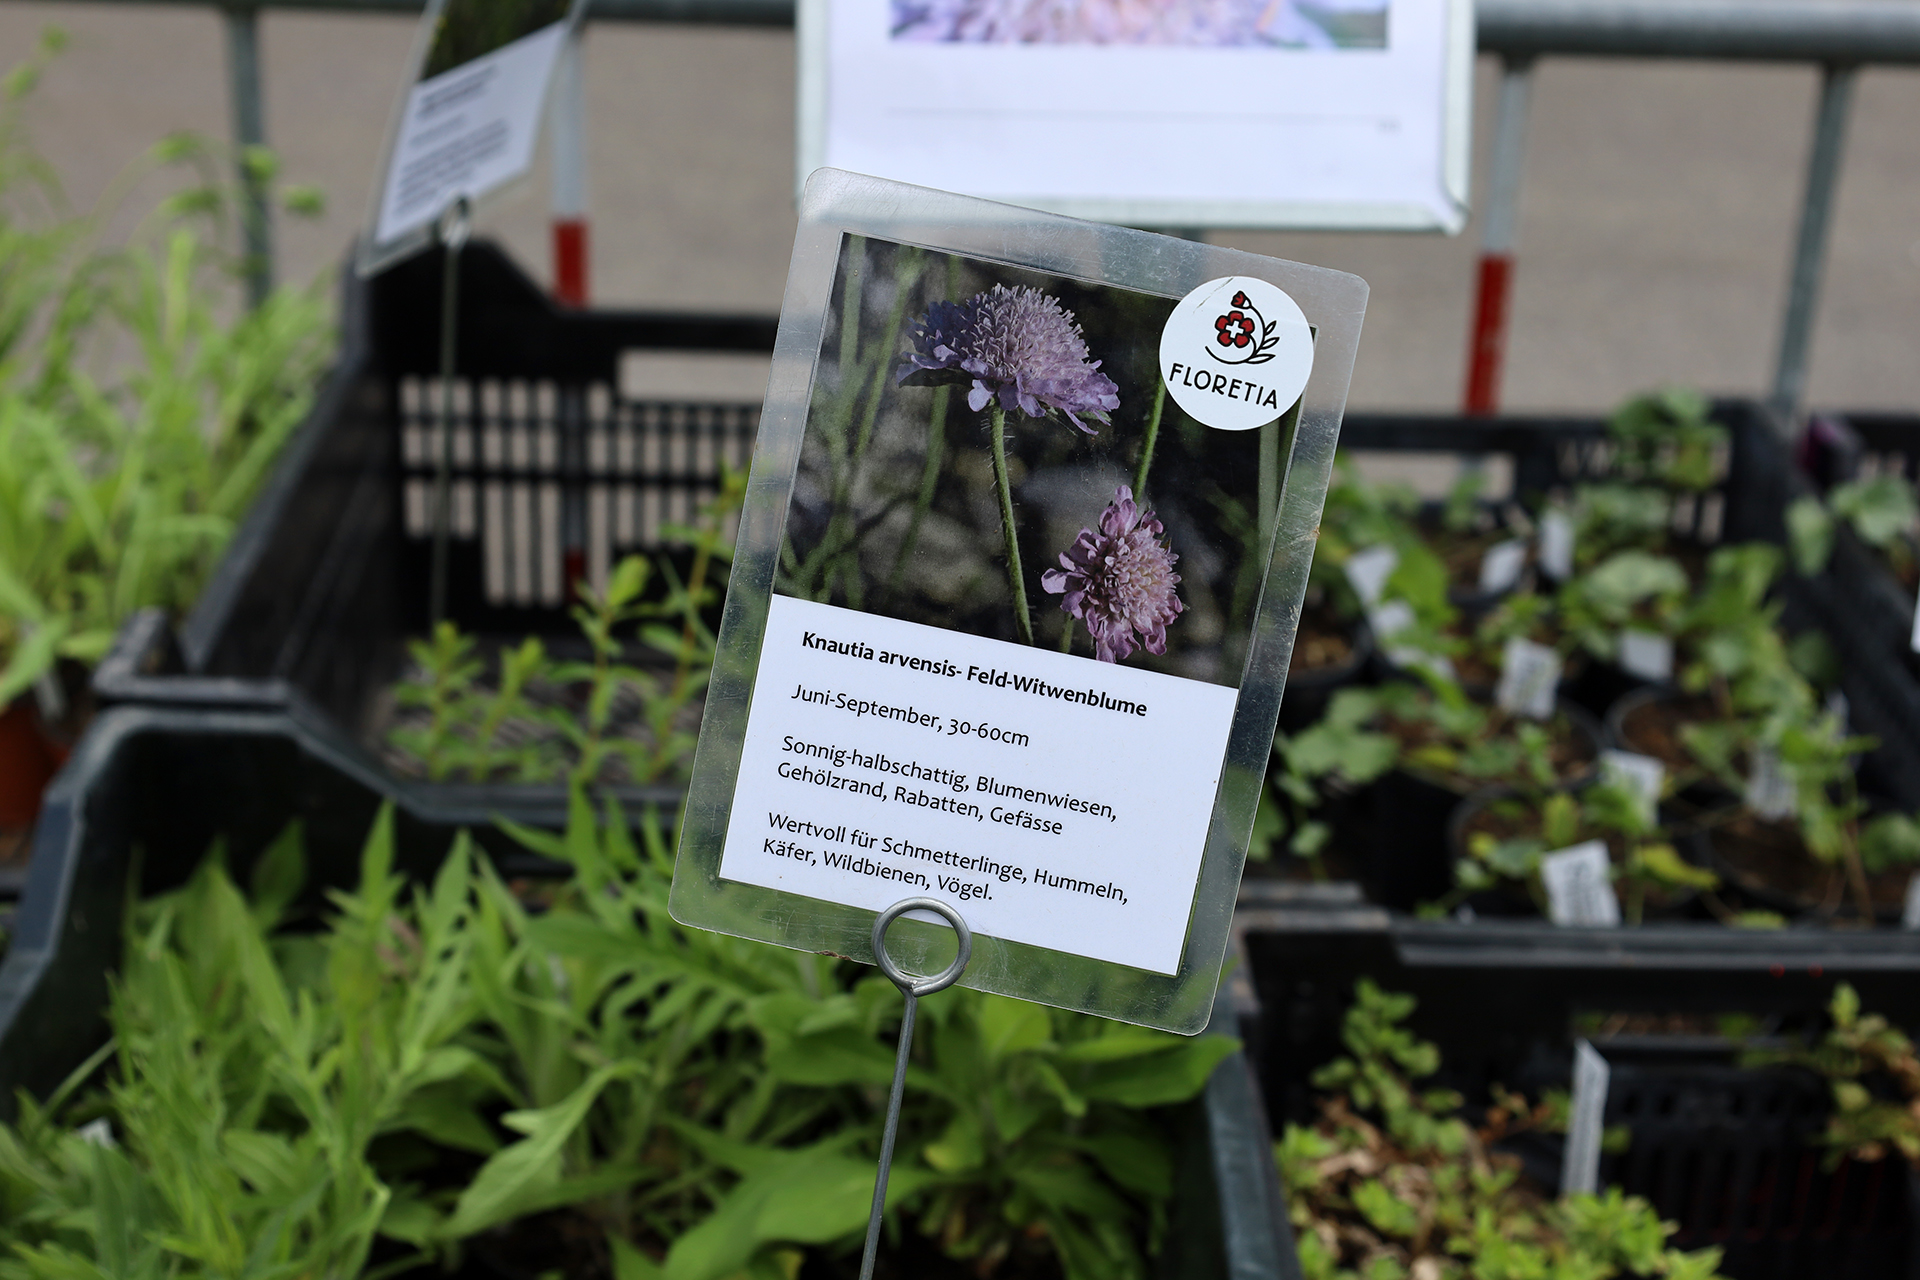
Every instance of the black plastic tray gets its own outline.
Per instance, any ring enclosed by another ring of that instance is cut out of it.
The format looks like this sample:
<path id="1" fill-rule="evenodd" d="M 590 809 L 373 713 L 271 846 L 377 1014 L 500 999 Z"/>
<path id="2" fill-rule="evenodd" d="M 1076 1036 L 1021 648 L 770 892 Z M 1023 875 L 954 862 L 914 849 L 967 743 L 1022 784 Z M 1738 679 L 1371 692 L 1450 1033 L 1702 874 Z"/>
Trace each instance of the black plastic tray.
<path id="1" fill-rule="evenodd" d="M 285 710 L 311 725 L 330 724 L 335 743 L 381 769 L 370 739 L 384 692 L 404 670 L 407 639 L 426 634 L 431 548 L 427 498 L 433 478 L 441 257 L 427 253 L 364 283 L 345 273 L 340 360 L 177 636 L 153 613 L 132 619 L 95 675 L 101 702 Z M 758 403 L 658 403 L 622 398 L 621 358 L 630 352 L 769 353 L 777 322 L 769 317 L 570 310 L 556 307 L 496 246 L 476 241 L 461 256 L 459 343 L 448 616 L 469 633 L 516 640 L 532 633 L 563 645 L 578 642 L 564 587 L 571 575 L 631 551 L 660 552 L 664 522 L 687 523 L 717 486 L 722 462 L 744 467 L 757 429 Z M 455 804 L 482 796 L 486 809 L 549 825 L 564 820 L 565 790 L 557 786 L 490 784 L 454 795 Z"/>
<path id="2" fill-rule="evenodd" d="M 1445 1084 L 1483 1102 L 1493 1082 L 1526 1089 L 1568 1085 L 1574 1031 L 1583 1015 L 1750 1014 L 1782 1026 L 1818 1026 L 1837 981 L 1853 983 L 1865 1006 L 1909 1028 L 1920 1027 L 1920 939 L 1896 933 L 1770 932 L 1654 924 L 1631 930 L 1567 929 L 1531 922 L 1422 922 L 1393 917 L 1333 888 L 1247 885 L 1234 930 L 1259 1011 L 1253 1049 L 1269 1109 L 1278 1122 L 1312 1117 L 1311 1071 L 1339 1055 L 1341 1021 L 1362 975 L 1420 1001 L 1409 1026 L 1441 1047 Z M 1618 1057 L 1607 1119 L 1635 1132 L 1628 1154 L 1609 1158 L 1602 1171 L 1681 1225 L 1681 1247 L 1722 1246 L 1730 1277 L 1920 1276 L 1912 1176 L 1902 1167 L 1849 1166 L 1825 1176 L 1814 1140 L 1825 1119 L 1825 1085 L 1796 1071 L 1734 1071 L 1726 1045 L 1673 1037 L 1620 1037 L 1596 1043 Z"/>
<path id="3" fill-rule="evenodd" d="M 1832 555 L 1826 572 L 1806 582 L 1804 589 L 1843 661 L 1843 683 L 1857 728 L 1883 739 L 1874 761 L 1890 795 L 1907 808 L 1920 808 L 1920 659 L 1909 647 L 1916 603 L 1872 553 L 1845 525 L 1836 529 Z M 1831 429 L 1808 436 L 1800 451 L 1800 462 L 1822 489 L 1872 470 L 1892 471 L 1920 481 L 1920 415 L 1882 413 L 1816 414 Z"/>
<path id="4" fill-rule="evenodd" d="M 229 865 L 242 879 L 261 851 L 295 818 L 303 822 L 310 880 L 306 892 L 317 907 L 329 887 L 352 887 L 364 838 L 382 801 L 396 805 L 396 866 L 418 877 L 432 874 L 460 827 L 468 827 L 508 876 L 552 876 L 565 869 L 518 848 L 469 805 L 448 805 L 446 788 L 397 783 L 280 712 L 122 707 L 101 714 L 47 793 L 27 886 L 0 969 L 0 1116 L 11 1116 L 17 1088 L 43 1098 L 105 1040 L 108 981 L 120 953 L 123 909 L 131 889 L 150 894 L 184 883 L 216 838 L 225 838 Z M 1236 1054 L 1218 1066 L 1183 1133 L 1172 1233 L 1162 1259 L 1165 1277 L 1295 1278 L 1298 1274 L 1266 1137 L 1267 1126 L 1249 1060 Z M 1238 1032 L 1236 1010 L 1223 990 L 1210 1032 Z M 676 792 L 656 788 L 654 798 L 672 802 Z"/>

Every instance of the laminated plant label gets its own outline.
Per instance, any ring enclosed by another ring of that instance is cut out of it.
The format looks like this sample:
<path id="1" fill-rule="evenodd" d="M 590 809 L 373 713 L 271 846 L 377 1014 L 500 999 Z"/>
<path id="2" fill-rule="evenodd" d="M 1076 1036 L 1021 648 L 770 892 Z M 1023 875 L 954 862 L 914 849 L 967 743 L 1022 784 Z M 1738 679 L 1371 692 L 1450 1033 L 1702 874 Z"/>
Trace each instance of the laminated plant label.
<path id="1" fill-rule="evenodd" d="M 720 869 L 721 878 L 878 911 L 905 897 L 928 893 L 956 905 L 975 932 L 1167 975 L 1177 971 L 1221 777 L 1265 554 L 1258 511 L 1261 415 L 1272 425 L 1293 408 L 1309 375 L 1313 346 L 1297 306 L 1269 282 L 1214 280 L 1182 301 L 875 239 L 844 237 L 770 600 Z"/>
<path id="2" fill-rule="evenodd" d="M 973 945 L 960 985 L 1189 1035 L 1211 1018 L 1313 555 L 1368 290 L 1362 280 L 1336 271 L 825 168 L 806 187 L 679 837 L 669 908 L 680 923 L 862 963 L 875 961 L 875 918 L 907 899 L 928 899 L 966 923 Z M 898 918 L 884 945 L 906 972 L 936 974 L 954 957 L 954 928 L 924 907 Z"/>

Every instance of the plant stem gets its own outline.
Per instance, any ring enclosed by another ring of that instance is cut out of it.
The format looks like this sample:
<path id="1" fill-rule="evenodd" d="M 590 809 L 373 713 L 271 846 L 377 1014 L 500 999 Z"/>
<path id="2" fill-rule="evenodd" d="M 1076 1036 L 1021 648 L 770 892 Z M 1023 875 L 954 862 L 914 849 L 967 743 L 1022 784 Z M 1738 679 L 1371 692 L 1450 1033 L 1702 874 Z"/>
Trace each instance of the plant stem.
<path id="1" fill-rule="evenodd" d="M 1844 858 L 1849 882 L 1856 899 L 1864 927 L 1872 928 L 1875 922 L 1874 908 L 1863 865 L 1859 856 L 1856 834 L 1852 829 L 1853 824 L 1849 823 L 1849 829 L 1844 842 Z"/>
<path id="2" fill-rule="evenodd" d="M 945 421 L 952 388 L 944 385 L 934 389 L 925 462 L 919 491 L 914 509 L 888 581 L 889 594 L 897 591 L 904 568 L 911 557 L 935 494 L 944 452 Z"/>
<path id="3" fill-rule="evenodd" d="M 1074 627 L 1074 619 L 1069 615 L 1065 619 L 1060 646 L 1060 653 L 1071 653 Z"/>
<path id="4" fill-rule="evenodd" d="M 996 403 L 990 411 L 992 455 L 1006 549 L 1008 574 L 1013 597 L 1016 632 L 1020 642 L 1031 645 L 1033 641 L 1032 626 L 1024 584 L 1022 566 L 1018 548 L 1005 450 L 1005 411 Z"/>
<path id="5" fill-rule="evenodd" d="M 1146 434 L 1135 476 L 1133 491 L 1136 502 L 1144 505 L 1146 494 L 1146 484 L 1154 454 L 1161 422 L 1166 392 L 1165 380 L 1158 380 L 1155 396 L 1146 427 Z"/>

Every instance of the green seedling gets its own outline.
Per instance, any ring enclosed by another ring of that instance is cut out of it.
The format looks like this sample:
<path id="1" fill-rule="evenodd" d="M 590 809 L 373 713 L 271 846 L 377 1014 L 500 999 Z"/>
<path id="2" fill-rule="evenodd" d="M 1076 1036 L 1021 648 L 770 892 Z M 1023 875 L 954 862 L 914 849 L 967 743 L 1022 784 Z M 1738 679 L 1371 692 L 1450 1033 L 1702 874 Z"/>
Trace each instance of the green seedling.
<path id="1" fill-rule="evenodd" d="M 1649 1203 L 1615 1189 L 1549 1201 L 1522 1178 L 1517 1158 L 1496 1152 L 1495 1142 L 1525 1131 L 1565 1131 L 1567 1108 L 1564 1095 L 1534 1104 L 1495 1085 L 1483 1124 L 1466 1120 L 1459 1093 L 1422 1084 L 1441 1067 L 1439 1050 L 1402 1026 L 1415 1010 L 1413 997 L 1387 993 L 1362 978 L 1342 1028 L 1346 1054 L 1314 1073 L 1321 1117 L 1311 1126 L 1289 1124 L 1274 1147 L 1307 1280 L 1584 1280 L 1606 1276 L 1708 1279 L 1718 1274 L 1719 1250 L 1685 1253 L 1666 1246 L 1675 1227 L 1661 1222 Z"/>

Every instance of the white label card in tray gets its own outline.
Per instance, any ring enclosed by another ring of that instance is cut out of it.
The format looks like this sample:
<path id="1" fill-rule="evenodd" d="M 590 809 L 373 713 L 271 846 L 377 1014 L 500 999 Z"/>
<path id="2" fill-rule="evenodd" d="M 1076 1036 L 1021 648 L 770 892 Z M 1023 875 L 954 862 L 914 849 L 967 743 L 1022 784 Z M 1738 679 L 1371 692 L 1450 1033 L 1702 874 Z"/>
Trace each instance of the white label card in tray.
<path id="1" fill-rule="evenodd" d="M 1903 908 L 1901 926 L 1904 931 L 1920 931 L 1920 872 L 1909 877 Z"/>
<path id="2" fill-rule="evenodd" d="M 917 892 L 955 903 L 978 933 L 1168 974 L 1178 965 L 1237 695 L 1231 688 L 776 595 L 771 604 L 720 871 L 723 878 L 877 911 Z"/>
<path id="3" fill-rule="evenodd" d="M 1595 1194 L 1599 1189 L 1599 1170 L 1604 1134 L 1604 1119 L 1610 1084 L 1610 1064 L 1586 1039 L 1576 1042 L 1567 1140 L 1564 1148 L 1560 1191 L 1562 1195 Z"/>
<path id="4" fill-rule="evenodd" d="M 1920 652 L 1920 597 L 1916 598 L 1916 607 L 1910 637 L 1910 648 L 1916 652 Z"/>
<path id="5" fill-rule="evenodd" d="M 1632 795 L 1639 804 L 1642 820 L 1651 826 L 1655 821 L 1665 779 L 1665 764 L 1661 759 L 1631 752 L 1609 749 L 1602 752 L 1600 758 L 1601 774 L 1604 781 Z"/>
<path id="6" fill-rule="evenodd" d="M 1540 867 L 1542 880 L 1548 894 L 1550 918 L 1555 925 L 1618 927 L 1621 922 L 1619 903 L 1611 882 L 1611 864 L 1606 844 L 1598 839 L 1542 855 Z"/>
<path id="7" fill-rule="evenodd" d="M 1572 577 L 1575 542 L 1575 533 L 1571 518 L 1565 510 L 1551 507 L 1541 516 L 1538 531 L 1538 559 L 1542 572 L 1554 581 L 1565 581 Z"/>
<path id="8" fill-rule="evenodd" d="M 1511 539 L 1496 544 L 1488 549 L 1482 557 L 1479 575 L 1479 590 L 1484 593 L 1503 592 L 1513 589 L 1526 565 L 1527 543 L 1522 539 Z"/>
<path id="9" fill-rule="evenodd" d="M 1398 562 L 1398 553 L 1393 547 L 1380 545 L 1354 553 L 1347 561 L 1345 573 L 1356 594 L 1364 605 L 1371 607 L 1379 603 L 1383 595 L 1385 584 Z"/>
<path id="10" fill-rule="evenodd" d="M 1671 679 L 1673 668 L 1673 646 L 1670 638 L 1659 633 L 1637 629 L 1626 629 L 1618 635 L 1619 666 L 1630 674 L 1649 681 L 1662 682 Z"/>
<path id="11" fill-rule="evenodd" d="M 1557 689 L 1562 672 L 1562 662 L 1555 649 L 1517 637 L 1510 637 L 1504 646 L 1500 677 L 1496 692 L 1496 705 L 1512 714 L 1536 720 L 1546 719 L 1553 714 Z"/>
<path id="12" fill-rule="evenodd" d="M 1744 798 L 1747 805 L 1762 818 L 1775 822 L 1792 816 L 1799 810 L 1796 782 L 1783 768 L 1777 752 L 1767 747 L 1756 747 L 1751 754 L 1750 767 Z"/>

